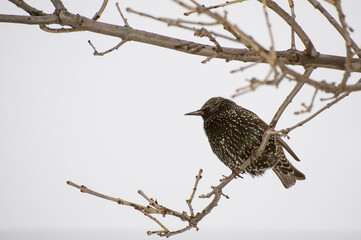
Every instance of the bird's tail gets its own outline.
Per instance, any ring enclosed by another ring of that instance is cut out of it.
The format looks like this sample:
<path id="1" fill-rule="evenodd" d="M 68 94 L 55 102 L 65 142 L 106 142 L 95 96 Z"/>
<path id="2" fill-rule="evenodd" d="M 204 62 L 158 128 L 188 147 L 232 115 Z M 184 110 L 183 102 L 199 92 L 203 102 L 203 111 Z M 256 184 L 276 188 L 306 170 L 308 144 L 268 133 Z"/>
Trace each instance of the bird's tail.
<path id="1" fill-rule="evenodd" d="M 284 186 L 284 187 L 288 189 L 296 183 L 296 180 L 303 180 L 305 179 L 305 175 L 294 167 L 287 159 L 284 155 L 273 168 L 273 170 L 279 178 Z"/>

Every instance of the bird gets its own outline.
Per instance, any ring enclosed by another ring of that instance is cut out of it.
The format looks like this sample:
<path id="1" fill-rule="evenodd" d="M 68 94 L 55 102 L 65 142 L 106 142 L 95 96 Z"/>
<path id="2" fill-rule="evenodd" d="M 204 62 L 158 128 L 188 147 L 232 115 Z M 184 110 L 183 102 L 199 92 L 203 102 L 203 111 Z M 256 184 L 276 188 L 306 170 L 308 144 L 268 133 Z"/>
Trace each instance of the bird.
<path id="1" fill-rule="evenodd" d="M 260 145 L 262 141 L 262 136 L 269 126 L 264 121 L 251 111 L 238 105 L 234 101 L 221 97 L 214 97 L 207 100 L 199 110 L 187 113 L 184 115 L 202 116 L 204 123 L 204 130 L 214 154 L 229 168 L 238 175 L 242 172 L 241 166 Z M 296 180 L 305 180 L 305 175 L 294 167 L 287 158 L 284 152 L 284 148 L 295 160 L 300 161 L 299 159 L 289 146 L 277 135 L 271 135 L 261 156 L 254 160 L 245 168 L 245 172 L 249 174 L 253 177 L 263 175 L 267 169 L 272 169 L 281 181 L 284 187 L 288 189 L 296 183 Z"/>

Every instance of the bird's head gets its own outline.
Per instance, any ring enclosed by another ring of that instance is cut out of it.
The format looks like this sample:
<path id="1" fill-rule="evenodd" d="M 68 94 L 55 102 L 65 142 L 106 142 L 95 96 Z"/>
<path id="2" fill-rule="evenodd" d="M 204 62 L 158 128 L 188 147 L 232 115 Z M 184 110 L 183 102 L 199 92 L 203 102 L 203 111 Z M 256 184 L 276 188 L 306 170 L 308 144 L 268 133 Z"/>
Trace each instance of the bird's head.
<path id="1" fill-rule="evenodd" d="M 233 101 L 220 97 L 214 97 L 210 99 L 198 110 L 184 114 L 187 115 L 202 116 L 204 120 L 210 117 L 223 111 L 228 110 L 235 106 L 237 106 Z"/>

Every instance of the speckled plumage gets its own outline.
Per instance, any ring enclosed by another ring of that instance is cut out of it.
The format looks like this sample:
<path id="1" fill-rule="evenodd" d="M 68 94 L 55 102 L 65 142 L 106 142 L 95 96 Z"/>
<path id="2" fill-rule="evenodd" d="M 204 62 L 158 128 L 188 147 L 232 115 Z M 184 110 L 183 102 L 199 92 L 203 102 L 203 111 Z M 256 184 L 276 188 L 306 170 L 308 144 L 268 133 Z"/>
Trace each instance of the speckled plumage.
<path id="1" fill-rule="evenodd" d="M 243 162 L 247 160 L 253 150 L 255 150 L 261 144 L 263 133 L 269 126 L 254 113 L 238 105 L 232 101 L 221 97 L 217 97 L 209 99 L 200 110 L 185 114 L 202 116 L 204 123 L 204 129 L 212 149 L 216 156 L 227 166 L 233 171 L 238 173 Z M 286 188 L 293 186 L 297 180 L 302 180 L 306 177 L 292 165 L 287 159 L 282 148 L 284 148 L 297 160 L 299 160 L 287 144 L 278 137 L 272 135 L 267 144 L 265 150 L 261 156 L 255 160 L 246 168 L 246 172 L 253 176 L 257 176 L 261 175 L 268 169 L 272 168 Z"/>

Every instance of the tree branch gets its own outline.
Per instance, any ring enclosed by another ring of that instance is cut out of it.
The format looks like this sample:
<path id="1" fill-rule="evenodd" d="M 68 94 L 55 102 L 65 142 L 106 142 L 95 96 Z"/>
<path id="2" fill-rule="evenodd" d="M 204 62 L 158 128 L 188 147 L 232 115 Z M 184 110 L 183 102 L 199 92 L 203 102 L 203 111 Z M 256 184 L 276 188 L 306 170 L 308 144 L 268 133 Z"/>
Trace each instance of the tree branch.
<path id="1" fill-rule="evenodd" d="M 303 80 L 298 82 L 294 88 L 286 98 L 279 108 L 269 125 L 269 127 L 273 129 L 276 125 L 280 117 L 286 108 L 292 101 L 293 99 L 300 90 L 302 87 L 305 81 L 305 79 L 308 79 L 314 69 L 312 68 L 307 68 L 304 73 L 302 77 L 299 77 Z"/>
<path id="2" fill-rule="evenodd" d="M 57 10 L 62 10 L 66 9 L 63 4 L 61 0 L 51 0 L 52 3 L 56 9 Z"/>
<path id="3" fill-rule="evenodd" d="M 330 23 L 339 33 L 344 39 L 346 42 L 347 38 L 343 29 L 332 16 L 321 4 L 321 3 L 315 0 L 308 0 L 309 3 L 316 9 L 320 11 L 320 12 Z M 361 50 L 355 42 L 351 39 L 352 43 L 352 47 L 354 51 L 355 51 L 359 58 L 361 58 Z"/>
<path id="4" fill-rule="evenodd" d="M 316 88 L 317 89 L 321 90 L 327 93 L 332 93 L 336 95 L 338 95 L 344 91 L 360 91 L 361 89 L 361 83 L 357 82 L 357 83 L 351 85 L 351 84 L 347 85 L 342 88 L 341 88 L 334 83 L 328 83 L 325 81 L 316 81 L 309 78 L 307 79 L 301 77 L 303 76 L 293 70 L 283 65 L 281 65 L 282 71 L 286 74 L 293 76 L 295 78 L 290 78 L 291 80 L 298 81 L 305 81 L 305 83 Z"/>
<path id="5" fill-rule="evenodd" d="M 28 16 L 14 15 L 0 14 L 0 22 L 13 23 L 17 23 L 33 25 L 52 24 L 58 24 L 59 22 L 59 20 L 57 16 L 55 15 L 38 15 Z"/>
<path id="6" fill-rule="evenodd" d="M 102 6 L 101 7 L 98 12 L 96 12 L 92 19 L 92 20 L 96 21 L 100 18 L 106 7 L 108 2 L 108 0 L 103 0 Z"/>
<path id="7" fill-rule="evenodd" d="M 295 20 L 272 0 L 259 0 L 258 1 L 263 4 L 263 1 L 265 1 L 266 5 L 282 18 L 295 32 L 306 47 L 306 51 L 307 55 L 312 56 L 314 57 L 318 55 L 318 54 L 311 40 Z"/>
<path id="8" fill-rule="evenodd" d="M 218 51 L 216 47 L 212 46 L 174 38 L 121 26 L 114 25 L 100 22 L 78 15 L 73 14 L 64 9 L 51 15 L 46 15 L 47 18 L 34 18 L 30 17 L 9 15 L 0 14 L 0 22 L 8 22 L 28 24 L 60 24 L 66 26 L 70 26 L 78 30 L 83 30 L 121 38 L 127 38 L 128 41 L 135 41 L 163 47 L 182 52 L 208 57 L 224 59 L 228 61 L 233 60 L 247 62 L 254 62 L 267 63 L 266 59 L 262 57 L 256 52 L 246 49 L 232 48 L 222 47 L 222 52 Z M 321 55 L 314 57 L 306 55 L 299 51 L 276 51 L 277 58 L 285 64 L 298 65 L 306 66 L 311 64 L 315 67 L 319 67 L 343 70 L 345 69 L 346 58 L 330 55 Z M 351 61 L 351 72 L 361 72 L 361 60 L 352 58 Z M 49 22 L 45 22 L 48 18 Z M 56 17 L 59 17 L 57 22 Z"/>
<path id="9" fill-rule="evenodd" d="M 316 112 L 304 120 L 298 123 L 291 127 L 284 129 L 280 130 L 279 132 L 283 134 L 287 134 L 291 131 L 303 125 L 311 120 L 322 112 L 338 102 L 349 95 L 351 92 L 352 91 L 348 91 L 336 98 L 334 100 L 327 104 Z M 357 82 L 360 84 L 361 84 L 361 79 Z"/>
<path id="10" fill-rule="evenodd" d="M 47 15 L 44 12 L 33 7 L 32 7 L 22 0 L 8 0 L 11 2 L 28 13 L 32 16 L 40 16 Z"/>
<path id="11" fill-rule="evenodd" d="M 146 206 L 128 201 L 122 199 L 109 196 L 95 191 L 90 189 L 83 185 L 79 185 L 74 183 L 70 181 L 67 181 L 67 184 L 74 187 L 79 189 L 83 193 L 87 193 L 91 195 L 115 202 L 121 205 L 129 206 L 141 212 L 159 225 L 163 230 L 149 231 L 147 233 L 148 235 L 155 234 L 162 236 L 169 237 L 173 235 L 178 234 L 191 229 L 194 228 L 198 229 L 197 224 L 217 206 L 219 201 L 224 194 L 222 193 L 222 189 L 236 177 L 235 173 L 230 174 L 228 177 L 223 178 L 218 186 L 212 187 L 214 189 L 206 195 L 201 195 L 200 198 L 209 198 L 213 196 L 213 198 L 211 201 L 202 211 L 195 214 L 192 206 L 192 202 L 196 192 L 197 188 L 199 182 L 202 177 L 202 169 L 200 169 L 198 174 L 196 177 L 195 185 L 194 185 L 191 196 L 186 202 L 190 210 L 190 216 L 186 211 L 180 212 L 176 211 L 161 205 L 156 201 L 146 195 L 143 191 L 139 190 L 138 192 L 149 204 Z M 169 216 L 177 217 L 182 221 L 188 222 L 188 226 L 181 228 L 177 230 L 171 231 L 162 223 L 152 215 L 158 214 L 164 217 Z M 245 162 L 240 168 L 244 169 L 250 164 Z"/>
<path id="12" fill-rule="evenodd" d="M 293 99 L 300 90 L 304 84 L 301 80 L 299 83 L 298 81 L 296 85 L 294 88 L 286 98 L 277 111 L 269 125 L 269 127 L 267 131 L 265 131 L 262 137 L 262 141 L 260 145 L 253 153 L 249 158 L 250 162 L 260 157 L 264 151 L 267 144 L 271 135 L 274 134 L 274 129 L 279 119 L 288 105 L 292 102 Z M 307 68 L 304 73 L 302 77 L 303 78 L 308 79 L 314 69 L 312 68 Z"/>

